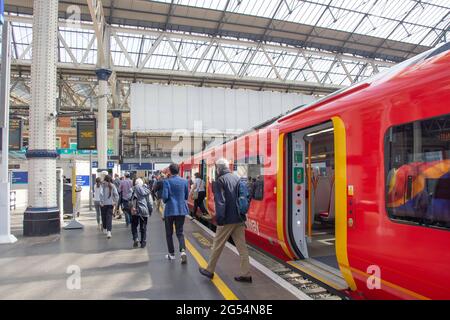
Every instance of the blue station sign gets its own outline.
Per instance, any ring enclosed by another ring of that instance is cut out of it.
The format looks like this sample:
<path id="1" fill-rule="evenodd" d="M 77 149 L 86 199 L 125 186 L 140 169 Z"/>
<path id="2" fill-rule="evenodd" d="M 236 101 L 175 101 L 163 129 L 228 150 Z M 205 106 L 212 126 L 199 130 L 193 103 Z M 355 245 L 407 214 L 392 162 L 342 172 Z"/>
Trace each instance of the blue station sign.
<path id="1" fill-rule="evenodd" d="M 12 171 L 12 184 L 15 185 L 28 184 L 28 172 L 24 171 Z"/>
<path id="2" fill-rule="evenodd" d="M 0 0 L 0 25 L 4 24 L 4 0 Z"/>
<path id="3" fill-rule="evenodd" d="M 113 169 L 115 164 L 115 162 L 113 161 L 108 161 L 107 164 L 107 169 Z M 92 168 L 98 168 L 98 161 L 92 161 Z"/>
<path id="4" fill-rule="evenodd" d="M 89 187 L 90 183 L 90 179 L 89 175 L 77 175 L 76 178 L 76 182 L 77 186 L 85 187 Z"/>

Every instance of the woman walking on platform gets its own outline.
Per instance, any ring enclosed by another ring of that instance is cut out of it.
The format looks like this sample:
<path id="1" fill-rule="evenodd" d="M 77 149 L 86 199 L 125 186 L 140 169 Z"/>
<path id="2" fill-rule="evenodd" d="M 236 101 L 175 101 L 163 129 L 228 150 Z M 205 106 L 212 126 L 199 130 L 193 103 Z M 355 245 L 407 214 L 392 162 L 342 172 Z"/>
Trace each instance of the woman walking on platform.
<path id="1" fill-rule="evenodd" d="M 206 195 L 205 181 L 202 179 L 200 174 L 199 173 L 195 173 L 195 180 L 193 185 L 192 186 L 191 192 L 193 193 L 194 205 L 192 216 L 195 217 L 195 216 L 199 217 L 197 214 L 197 210 L 199 207 L 203 215 L 208 215 L 208 211 L 205 207 L 204 202 Z"/>
<path id="2" fill-rule="evenodd" d="M 94 205 L 96 213 L 96 217 L 98 225 L 98 230 L 101 231 L 102 229 L 101 209 L 100 203 L 101 199 L 102 188 L 101 179 L 100 177 L 97 177 L 95 181 L 94 190 L 94 195 L 93 193 L 94 199 Z"/>
<path id="3" fill-rule="evenodd" d="M 137 248 L 139 244 L 138 230 L 138 226 L 140 227 L 141 241 L 140 239 L 141 248 L 146 248 L 147 228 L 148 219 L 152 212 L 152 203 L 150 199 L 150 191 L 148 187 L 144 185 L 143 180 L 139 178 L 140 179 L 136 179 L 131 199 L 132 206 L 131 213 L 131 226 L 133 241 L 133 247 Z"/>
<path id="4" fill-rule="evenodd" d="M 107 175 L 104 180 L 102 187 L 102 192 L 100 197 L 100 201 L 102 217 L 103 231 L 107 236 L 108 239 L 111 238 L 112 225 L 113 213 L 114 206 L 118 204 L 119 197 L 118 192 L 115 186 L 112 182 L 111 176 Z"/>

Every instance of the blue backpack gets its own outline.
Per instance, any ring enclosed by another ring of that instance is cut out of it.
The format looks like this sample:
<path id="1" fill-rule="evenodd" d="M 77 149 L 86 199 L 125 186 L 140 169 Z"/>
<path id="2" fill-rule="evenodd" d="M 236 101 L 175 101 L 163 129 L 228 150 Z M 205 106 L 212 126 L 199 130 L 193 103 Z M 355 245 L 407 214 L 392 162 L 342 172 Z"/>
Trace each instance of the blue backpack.
<path id="1" fill-rule="evenodd" d="M 250 203 L 250 195 L 248 187 L 247 182 L 246 180 L 241 178 L 238 183 L 237 194 L 237 205 L 238 211 L 240 215 L 246 215 L 249 209 Z"/>

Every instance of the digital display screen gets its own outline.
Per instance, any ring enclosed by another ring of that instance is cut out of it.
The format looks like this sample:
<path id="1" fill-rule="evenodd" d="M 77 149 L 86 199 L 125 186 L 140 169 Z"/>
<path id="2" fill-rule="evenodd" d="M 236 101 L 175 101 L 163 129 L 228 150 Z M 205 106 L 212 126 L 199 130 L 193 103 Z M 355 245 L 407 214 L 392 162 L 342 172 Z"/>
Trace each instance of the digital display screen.
<path id="1" fill-rule="evenodd" d="M 19 120 L 11 119 L 9 123 L 9 150 L 12 151 L 20 151 L 22 148 L 22 120 Z"/>
<path id="2" fill-rule="evenodd" d="M 94 119 L 92 120 L 85 120 L 77 122 L 77 150 L 97 150 L 96 124 L 96 120 Z"/>

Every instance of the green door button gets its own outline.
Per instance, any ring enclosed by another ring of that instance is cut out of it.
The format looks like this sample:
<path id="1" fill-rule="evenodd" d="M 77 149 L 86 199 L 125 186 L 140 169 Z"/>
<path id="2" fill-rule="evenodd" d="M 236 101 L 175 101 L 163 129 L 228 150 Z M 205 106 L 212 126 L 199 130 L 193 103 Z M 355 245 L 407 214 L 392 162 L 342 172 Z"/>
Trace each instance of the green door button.
<path id="1" fill-rule="evenodd" d="M 294 183 L 297 184 L 303 184 L 304 182 L 304 168 L 294 168 Z"/>

